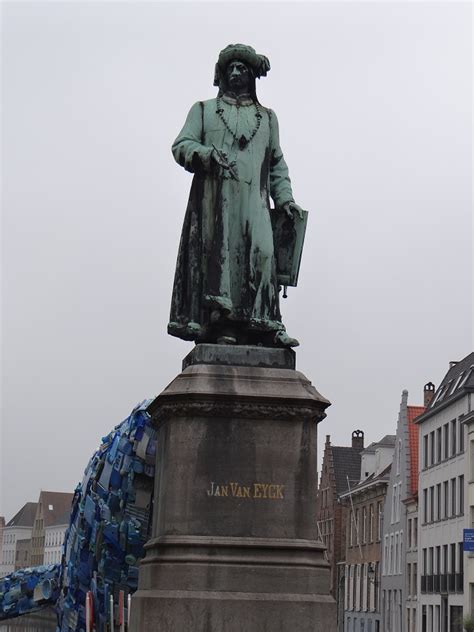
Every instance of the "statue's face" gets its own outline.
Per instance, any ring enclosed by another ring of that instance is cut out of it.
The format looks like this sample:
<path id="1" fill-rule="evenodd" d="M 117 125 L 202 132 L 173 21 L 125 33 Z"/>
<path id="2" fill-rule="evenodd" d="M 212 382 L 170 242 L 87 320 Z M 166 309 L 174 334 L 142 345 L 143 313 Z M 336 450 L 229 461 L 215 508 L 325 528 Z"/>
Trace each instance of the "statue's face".
<path id="1" fill-rule="evenodd" d="M 229 62 L 226 71 L 228 87 L 235 91 L 244 91 L 249 87 L 250 79 L 250 73 L 248 67 L 243 62 L 236 60 Z"/>

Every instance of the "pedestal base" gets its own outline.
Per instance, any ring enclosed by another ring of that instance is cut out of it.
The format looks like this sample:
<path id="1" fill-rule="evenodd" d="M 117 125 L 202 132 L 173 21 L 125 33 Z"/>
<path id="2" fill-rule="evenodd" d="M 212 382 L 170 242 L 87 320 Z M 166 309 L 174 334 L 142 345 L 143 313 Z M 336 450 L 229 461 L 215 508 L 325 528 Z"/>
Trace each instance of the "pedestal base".
<path id="1" fill-rule="evenodd" d="M 225 352 L 226 365 L 202 364 L 203 359 L 214 357 L 211 349 L 195 354 L 196 364 L 191 363 L 148 408 L 158 428 L 158 445 L 152 537 L 140 567 L 139 590 L 132 598 L 132 632 L 266 632 L 287 631 L 310 632 L 335 630 L 336 615 L 334 600 L 329 595 L 329 567 L 324 558 L 324 546 L 316 539 L 316 425 L 329 404 L 302 374 L 288 367 L 288 362 L 277 349 L 274 357 L 265 349 L 264 366 L 258 348 L 238 352 L 238 365 L 246 353 L 248 366 L 232 365 L 232 348 Z"/>

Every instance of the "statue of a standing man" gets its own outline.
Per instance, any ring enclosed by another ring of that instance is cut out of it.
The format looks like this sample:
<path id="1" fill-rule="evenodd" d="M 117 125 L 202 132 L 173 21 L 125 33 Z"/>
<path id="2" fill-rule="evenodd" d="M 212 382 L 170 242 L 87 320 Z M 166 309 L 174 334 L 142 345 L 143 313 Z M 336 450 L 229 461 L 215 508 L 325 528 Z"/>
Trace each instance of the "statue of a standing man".
<path id="1" fill-rule="evenodd" d="M 175 277 L 168 333 L 186 340 L 227 344 L 260 344 L 264 346 L 294 347 L 300 343 L 287 334 L 281 320 L 271 217 L 269 212 L 284 212 L 295 221 L 303 212 L 294 201 L 288 170 L 279 142 L 278 120 L 274 112 L 260 104 L 256 96 L 255 79 L 266 75 L 270 67 L 269 60 L 248 46 L 238 44 L 228 46 L 220 53 L 216 68 L 214 84 L 220 87 L 217 98 L 195 103 L 189 113 L 184 126 L 171 148 L 176 161 L 194 176 L 182 232 Z M 277 210 L 270 211 L 270 196 Z"/>

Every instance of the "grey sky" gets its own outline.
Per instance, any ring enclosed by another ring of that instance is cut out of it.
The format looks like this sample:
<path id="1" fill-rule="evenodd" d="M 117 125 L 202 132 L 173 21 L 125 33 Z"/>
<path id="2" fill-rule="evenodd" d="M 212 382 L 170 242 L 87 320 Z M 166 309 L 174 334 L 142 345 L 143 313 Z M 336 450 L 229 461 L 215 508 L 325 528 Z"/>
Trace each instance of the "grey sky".
<path id="1" fill-rule="evenodd" d="M 3 3 L 3 342 L 2 489 L 0 511 L 8 520 L 24 501 L 36 500 L 40 489 L 73 490 L 99 440 L 141 400 L 158 394 L 179 371 L 181 359 L 192 346 L 165 334 L 175 261 L 191 177 L 174 162 L 169 148 L 193 102 L 214 96 L 213 71 L 219 50 L 231 42 L 249 43 L 270 59 L 272 71 L 256 85 L 260 100 L 277 111 L 284 150 L 297 202 L 311 212 L 298 289 L 291 289 L 281 308 L 288 332 L 301 340 L 296 364 L 333 403 L 319 431 L 320 445 L 328 433 L 336 444 L 349 443 L 352 428 L 363 428 L 368 442 L 394 432 L 402 388 L 410 389 L 409 403 L 421 403 L 424 382 L 440 382 L 449 362 L 472 351 L 471 258 L 471 7 L 469 3 L 188 3 Z"/>

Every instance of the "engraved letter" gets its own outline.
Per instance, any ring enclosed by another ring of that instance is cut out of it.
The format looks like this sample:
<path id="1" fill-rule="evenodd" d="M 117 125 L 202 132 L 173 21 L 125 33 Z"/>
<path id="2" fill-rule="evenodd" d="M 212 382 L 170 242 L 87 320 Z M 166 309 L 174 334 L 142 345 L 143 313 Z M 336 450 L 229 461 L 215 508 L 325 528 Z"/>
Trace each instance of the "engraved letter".
<path id="1" fill-rule="evenodd" d="M 207 489 L 207 495 L 209 496 L 213 496 L 214 494 L 214 482 L 211 482 L 211 487 L 208 491 Z"/>
<path id="2" fill-rule="evenodd" d="M 250 487 L 248 486 L 244 486 L 243 489 L 243 497 L 251 498 L 250 497 Z"/>

